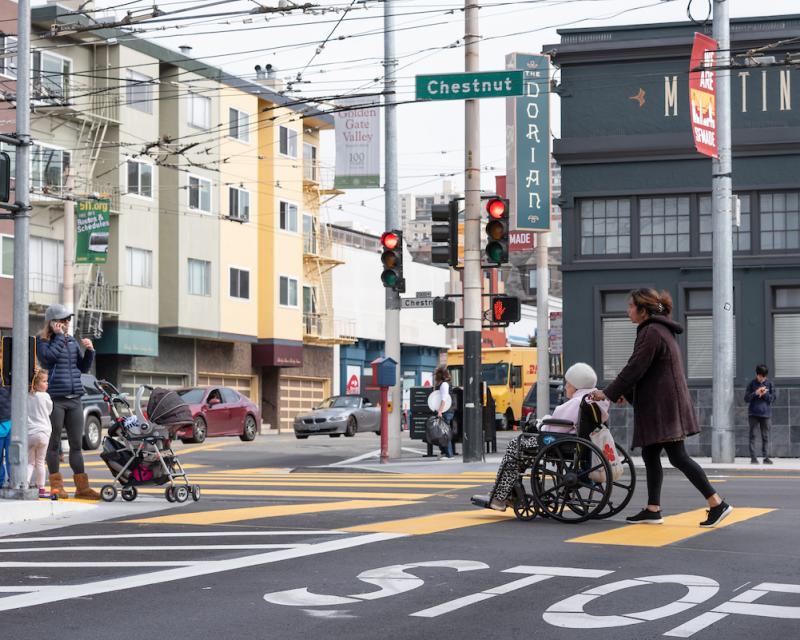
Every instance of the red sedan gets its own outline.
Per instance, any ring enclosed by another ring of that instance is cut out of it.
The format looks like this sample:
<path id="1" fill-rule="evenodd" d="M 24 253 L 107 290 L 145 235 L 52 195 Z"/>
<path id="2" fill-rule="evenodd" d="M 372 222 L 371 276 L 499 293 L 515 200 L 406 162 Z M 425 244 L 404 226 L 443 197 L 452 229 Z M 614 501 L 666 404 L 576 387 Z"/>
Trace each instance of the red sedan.
<path id="1" fill-rule="evenodd" d="M 232 389 L 225 387 L 195 387 L 176 391 L 189 406 L 192 412 L 194 424 L 178 431 L 177 436 L 185 443 L 202 443 L 207 437 L 230 436 L 238 436 L 243 441 L 252 441 L 256 436 L 261 420 L 261 413 L 259 407 L 244 396 Z"/>

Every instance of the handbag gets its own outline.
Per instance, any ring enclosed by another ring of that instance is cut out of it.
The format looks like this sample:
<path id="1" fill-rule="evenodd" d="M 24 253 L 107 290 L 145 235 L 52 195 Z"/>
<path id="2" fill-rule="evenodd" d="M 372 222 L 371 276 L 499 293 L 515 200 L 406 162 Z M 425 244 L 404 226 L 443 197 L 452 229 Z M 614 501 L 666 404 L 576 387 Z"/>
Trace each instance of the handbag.
<path id="1" fill-rule="evenodd" d="M 624 469 L 616 448 L 615 442 L 608 427 L 602 426 L 591 433 L 589 437 L 592 443 L 601 451 L 608 462 L 611 469 L 612 481 L 616 481 L 622 476 Z M 589 477 L 592 481 L 601 483 L 606 482 L 605 466 L 601 466 L 600 468 L 589 473 Z M 597 466 L 600 462 L 596 454 L 592 455 L 592 467 Z"/>
<path id="2" fill-rule="evenodd" d="M 429 444 L 435 444 L 442 447 L 446 447 L 450 440 L 451 436 L 450 427 L 444 419 L 437 416 L 432 416 L 427 420 L 426 427 L 426 439 Z"/>

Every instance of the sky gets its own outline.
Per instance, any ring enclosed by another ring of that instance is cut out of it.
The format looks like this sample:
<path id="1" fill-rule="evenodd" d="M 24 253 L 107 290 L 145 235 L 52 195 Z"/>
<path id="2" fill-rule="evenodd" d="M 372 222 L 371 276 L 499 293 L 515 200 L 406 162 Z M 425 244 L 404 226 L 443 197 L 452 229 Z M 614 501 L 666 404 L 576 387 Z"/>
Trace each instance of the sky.
<path id="1" fill-rule="evenodd" d="M 415 74 L 464 72 L 464 0 L 308 0 L 318 7 L 311 13 L 249 15 L 242 13 L 263 6 L 291 5 L 290 0 L 164 0 L 156 4 L 163 12 L 180 11 L 165 21 L 144 26 L 141 35 L 175 50 L 182 45 L 193 46 L 192 55 L 243 77 L 254 78 L 254 66 L 272 64 L 280 78 L 294 81 L 292 97 L 327 97 L 382 90 L 383 24 L 385 5 L 392 4 L 396 25 L 395 38 L 398 57 L 398 101 L 413 99 Z M 558 43 L 557 29 L 687 21 L 687 3 L 695 20 L 705 20 L 711 0 L 472 0 L 480 2 L 480 70 L 503 70 L 505 57 L 509 52 L 540 53 L 545 45 Z M 399 192 L 425 194 L 441 191 L 442 180 L 452 180 L 458 190 L 463 188 L 464 144 L 464 105 L 458 101 L 405 104 L 398 107 L 399 137 Z M 501 99 L 480 100 L 482 188 L 493 191 L 495 176 L 505 174 L 505 101 Z M 377 232 L 384 228 L 383 190 L 351 190 L 333 199 L 322 212 L 330 222 L 352 221 L 355 225 Z M 800 13 L 800 0 L 729 0 L 731 18 Z M 137 16 L 154 3 L 141 0 L 100 0 L 94 4 L 99 9 L 133 10 Z M 321 144 L 323 175 L 332 177 L 335 150 L 333 132 L 324 132 Z M 558 123 L 555 117 L 552 134 L 558 137 Z M 558 98 L 554 96 L 553 111 L 558 111 Z"/>

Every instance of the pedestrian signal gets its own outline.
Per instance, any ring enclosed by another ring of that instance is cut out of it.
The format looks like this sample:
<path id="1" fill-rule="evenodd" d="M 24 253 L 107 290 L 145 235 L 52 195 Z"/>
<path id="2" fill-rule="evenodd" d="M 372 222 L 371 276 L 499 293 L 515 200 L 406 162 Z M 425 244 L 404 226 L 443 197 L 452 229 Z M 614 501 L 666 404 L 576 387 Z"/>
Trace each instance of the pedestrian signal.
<path id="1" fill-rule="evenodd" d="M 486 258 L 491 263 L 498 265 L 508 262 L 509 256 L 509 199 L 497 197 L 492 197 L 486 200 L 485 208 L 488 214 L 488 222 L 486 226 L 487 243 L 485 249 Z"/>
<path id="2" fill-rule="evenodd" d="M 381 280 L 385 288 L 389 288 L 401 293 L 405 292 L 405 281 L 403 277 L 403 251 L 402 232 L 395 230 L 384 232 L 381 236 L 380 241 L 383 248 L 381 259 L 383 270 L 381 276 Z"/>
<path id="3" fill-rule="evenodd" d="M 443 222 L 447 224 L 432 224 L 431 235 L 433 243 L 446 243 L 441 245 L 433 245 L 431 249 L 431 262 L 436 263 L 446 263 L 452 266 L 458 266 L 458 219 L 459 213 L 458 200 L 453 199 L 447 204 L 433 204 L 431 214 L 433 222 Z"/>
<path id="4" fill-rule="evenodd" d="M 441 297 L 436 297 L 433 301 L 433 320 L 436 325 L 448 325 L 455 322 L 455 303 L 449 299 Z"/>
<path id="5" fill-rule="evenodd" d="M 492 322 L 500 324 L 509 324 L 519 322 L 521 315 L 521 309 L 519 299 L 513 296 L 497 295 L 499 296 L 491 296 L 490 300 L 491 304 L 491 316 Z"/>

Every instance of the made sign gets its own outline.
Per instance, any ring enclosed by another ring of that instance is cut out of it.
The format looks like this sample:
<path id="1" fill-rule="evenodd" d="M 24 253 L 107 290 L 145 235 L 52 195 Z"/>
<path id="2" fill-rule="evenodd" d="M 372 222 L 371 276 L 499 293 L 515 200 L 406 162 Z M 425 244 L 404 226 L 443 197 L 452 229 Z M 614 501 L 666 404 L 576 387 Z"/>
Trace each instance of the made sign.
<path id="1" fill-rule="evenodd" d="M 690 109 L 693 138 L 697 151 L 709 157 L 718 158 L 716 127 L 716 105 L 714 59 L 718 46 L 715 40 L 699 33 L 695 33 L 691 58 L 689 79 Z"/>
<path id="2" fill-rule="evenodd" d="M 517 252 L 532 251 L 534 248 L 534 232 L 530 231 L 513 231 L 509 233 L 509 250 L 512 252 Z"/>
<path id="3" fill-rule="evenodd" d="M 503 71 L 428 75 L 416 76 L 416 100 L 459 100 L 518 96 L 523 94 L 523 72 L 515 70 Z"/>

